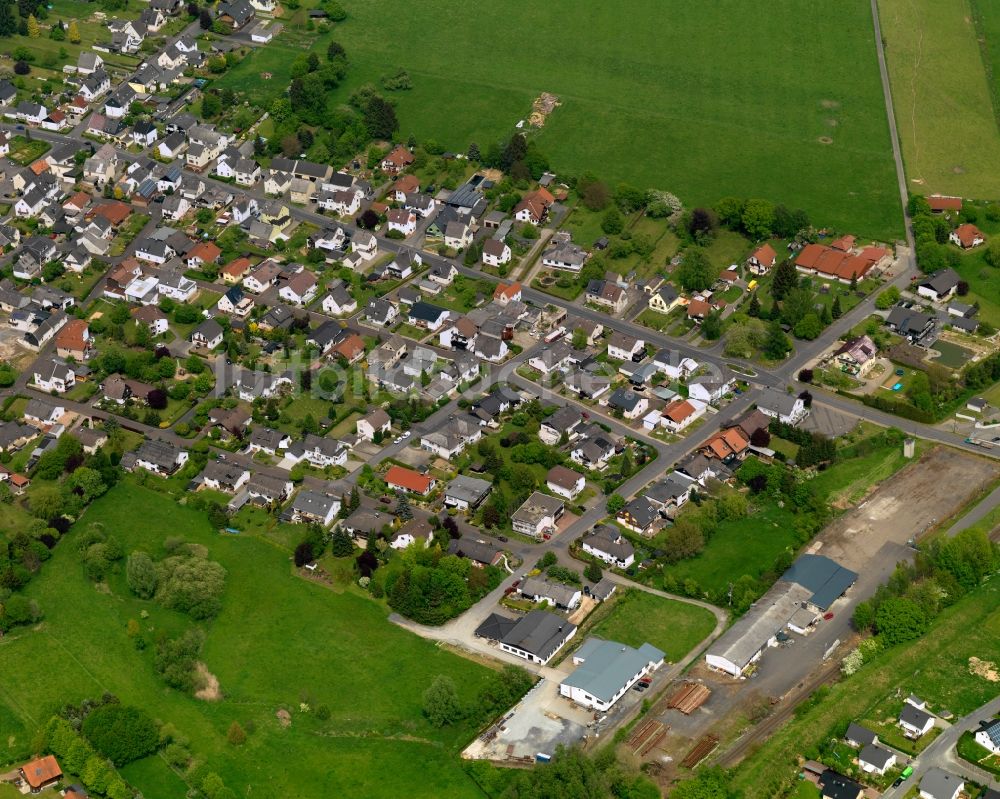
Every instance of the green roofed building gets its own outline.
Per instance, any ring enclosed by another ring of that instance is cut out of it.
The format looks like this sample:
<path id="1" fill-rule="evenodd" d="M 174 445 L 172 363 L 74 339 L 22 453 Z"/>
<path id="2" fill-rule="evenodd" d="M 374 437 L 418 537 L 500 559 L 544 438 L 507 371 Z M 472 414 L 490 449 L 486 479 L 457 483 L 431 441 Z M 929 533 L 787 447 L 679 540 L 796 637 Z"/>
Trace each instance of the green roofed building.
<path id="1" fill-rule="evenodd" d="M 560 685 L 560 694 L 583 706 L 606 712 L 638 681 L 661 666 L 664 661 L 664 653 L 646 642 L 636 649 L 620 643 L 590 637 L 573 656 L 573 662 L 576 668 Z"/>

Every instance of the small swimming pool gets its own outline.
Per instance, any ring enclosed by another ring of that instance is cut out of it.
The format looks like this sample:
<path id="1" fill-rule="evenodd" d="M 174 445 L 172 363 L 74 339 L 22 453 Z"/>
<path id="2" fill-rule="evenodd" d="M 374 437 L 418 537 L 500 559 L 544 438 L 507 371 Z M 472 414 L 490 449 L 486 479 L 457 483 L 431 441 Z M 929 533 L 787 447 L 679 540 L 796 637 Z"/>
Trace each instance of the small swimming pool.
<path id="1" fill-rule="evenodd" d="M 896 382 L 891 388 L 892 391 L 900 391 L 903 386 L 904 385 L 900 382 Z"/>

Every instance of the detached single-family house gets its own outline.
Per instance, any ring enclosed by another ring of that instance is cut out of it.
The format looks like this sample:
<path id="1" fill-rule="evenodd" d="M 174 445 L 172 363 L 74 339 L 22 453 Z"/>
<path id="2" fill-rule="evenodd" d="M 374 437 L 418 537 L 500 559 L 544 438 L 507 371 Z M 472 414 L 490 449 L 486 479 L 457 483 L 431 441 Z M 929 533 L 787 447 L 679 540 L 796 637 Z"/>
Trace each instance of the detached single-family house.
<path id="1" fill-rule="evenodd" d="M 359 439 L 373 441 L 379 432 L 384 436 L 388 435 L 391 429 L 391 420 L 387 413 L 381 408 L 376 408 L 360 419 L 356 421 L 356 431 Z"/>
<path id="2" fill-rule="evenodd" d="M 804 400 L 799 397 L 770 387 L 766 387 L 761 398 L 757 400 L 757 408 L 766 415 L 787 424 L 796 424 L 804 418 L 808 413 Z"/>
<path id="3" fill-rule="evenodd" d="M 919 784 L 919 796 L 923 799 L 957 799 L 964 789 L 964 782 L 961 778 L 943 770 L 937 767 L 933 767 L 928 770 L 922 778 Z"/>
<path id="4" fill-rule="evenodd" d="M 934 273 L 916 286 L 918 295 L 939 302 L 947 299 L 956 293 L 958 285 L 961 281 L 961 277 L 953 269 L 947 268 Z"/>
<path id="5" fill-rule="evenodd" d="M 634 563 L 634 549 L 631 543 L 619 532 L 610 526 L 602 525 L 584 536 L 582 540 L 582 549 L 585 553 L 597 558 L 607 564 L 622 569 L 626 569 Z"/>
<path id="6" fill-rule="evenodd" d="M 574 500 L 584 490 L 586 483 L 585 477 L 580 473 L 561 465 L 556 465 L 549 470 L 546 479 L 546 486 L 552 493 L 569 500 Z"/>
<path id="7" fill-rule="evenodd" d="M 907 738 L 918 739 L 932 729 L 935 724 L 935 717 L 926 710 L 926 703 L 911 696 L 906 700 L 899 714 L 898 723 Z"/>
<path id="8" fill-rule="evenodd" d="M 637 362 L 645 356 L 645 341 L 620 331 L 614 331 L 608 341 L 607 350 L 609 358 L 626 361 L 630 360 Z"/>
<path id="9" fill-rule="evenodd" d="M 982 245 L 985 241 L 985 236 L 974 224 L 966 223 L 958 226 L 955 230 L 950 233 L 949 238 L 952 242 L 964 249 L 970 249 Z"/>
<path id="10" fill-rule="evenodd" d="M 993 754 L 1000 754 L 1000 719 L 994 719 L 990 721 L 983 721 L 974 736 L 976 743 L 983 747 Z"/>
<path id="11" fill-rule="evenodd" d="M 535 491 L 529 497 L 511 516 L 512 527 L 514 531 L 539 540 L 545 535 L 555 532 L 557 522 L 561 517 L 565 509 L 565 503 L 560 499 Z"/>
<path id="12" fill-rule="evenodd" d="M 472 511 L 479 507 L 492 490 L 492 483 L 486 480 L 469 477 L 459 474 L 446 486 L 444 501 L 445 506 L 464 511 Z"/>
<path id="13" fill-rule="evenodd" d="M 392 465 L 384 477 L 386 484 L 393 489 L 399 489 L 411 493 L 426 495 L 432 491 L 436 484 L 435 478 L 402 466 Z"/>
<path id="14" fill-rule="evenodd" d="M 776 265 L 777 256 L 775 251 L 770 244 L 766 243 L 756 249 L 750 256 L 747 261 L 747 265 L 750 272 L 755 275 L 763 275 Z"/>
<path id="15" fill-rule="evenodd" d="M 496 267 L 509 263 L 512 258 L 512 253 L 511 249 L 504 241 L 493 238 L 483 241 L 482 256 L 483 263 L 489 266 Z"/>
<path id="16" fill-rule="evenodd" d="M 858 763 L 862 770 L 868 773 L 882 775 L 896 763 L 896 754 L 892 751 L 874 744 L 869 744 L 862 749 L 858 756 Z"/>

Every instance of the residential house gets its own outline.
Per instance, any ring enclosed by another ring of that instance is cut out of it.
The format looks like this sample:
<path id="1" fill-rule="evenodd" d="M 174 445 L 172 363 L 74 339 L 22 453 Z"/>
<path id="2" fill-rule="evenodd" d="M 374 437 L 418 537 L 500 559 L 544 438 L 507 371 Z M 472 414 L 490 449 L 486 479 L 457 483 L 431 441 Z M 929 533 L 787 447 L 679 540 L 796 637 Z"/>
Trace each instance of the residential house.
<path id="1" fill-rule="evenodd" d="M 892 768 L 896 762 L 896 756 L 895 752 L 873 744 L 864 747 L 860 752 L 858 756 L 858 764 L 864 772 L 872 774 L 884 775 L 888 769 Z"/>
<path id="2" fill-rule="evenodd" d="M 559 444 L 565 435 L 567 441 L 572 441 L 578 436 L 583 420 L 581 412 L 570 405 L 561 407 L 541 421 L 538 433 L 539 439 L 544 443 L 551 446 Z"/>
<path id="3" fill-rule="evenodd" d="M 964 249 L 970 249 L 982 245 L 985 241 L 985 236 L 974 224 L 966 223 L 958 226 L 955 230 L 950 233 L 949 238 L 952 242 Z"/>
<path id="4" fill-rule="evenodd" d="M 36 759 L 25 764 L 18 769 L 18 774 L 30 793 L 37 794 L 43 789 L 54 785 L 62 779 L 63 774 L 55 756 L 48 755 Z"/>
<path id="5" fill-rule="evenodd" d="M 454 508 L 464 511 L 473 511 L 480 506 L 492 490 L 492 482 L 459 474 L 447 484 L 445 491 L 444 501 L 445 507 Z"/>
<path id="6" fill-rule="evenodd" d="M 351 240 L 351 251 L 356 254 L 364 260 L 370 260 L 376 257 L 378 253 L 378 246 L 376 238 L 369 232 L 364 230 L 360 230 L 354 234 Z"/>
<path id="7" fill-rule="evenodd" d="M 322 300 L 321 305 L 323 312 L 329 314 L 337 316 L 355 312 L 357 308 L 357 303 L 342 280 L 337 280 L 328 286 L 327 293 Z"/>
<path id="8" fill-rule="evenodd" d="M 391 420 L 387 413 L 381 408 L 377 408 L 372 410 L 365 416 L 357 420 L 356 425 L 356 432 L 360 440 L 374 441 L 377 434 L 388 435 L 391 429 Z"/>
<path id="9" fill-rule="evenodd" d="M 504 241 L 493 238 L 483 241 L 482 256 L 482 260 L 485 265 L 495 267 L 499 267 L 510 262 L 512 258 L 512 253 L 511 249 Z"/>
<path id="10" fill-rule="evenodd" d="M 431 331 L 437 331 L 447 319 L 449 314 L 448 310 L 420 300 L 409 307 L 408 320 L 409 324 L 421 328 L 425 328 Z"/>
<path id="11" fill-rule="evenodd" d="M 606 525 L 601 525 L 584 536 L 581 545 L 583 552 L 597 558 L 607 564 L 620 569 L 627 569 L 634 564 L 634 549 L 631 543 L 619 532 L 613 527 Z"/>
<path id="12" fill-rule="evenodd" d="M 659 424 L 671 433 L 678 434 L 704 415 L 707 405 L 697 400 L 686 399 L 675 399 L 669 403 L 662 409 Z"/>
<path id="13" fill-rule="evenodd" d="M 667 314 L 682 304 L 682 298 L 671 284 L 665 284 L 655 292 L 651 294 L 647 302 L 649 308 L 659 313 Z"/>
<path id="14" fill-rule="evenodd" d="M 919 784 L 919 799 L 956 799 L 964 791 L 965 785 L 963 779 L 937 767 L 932 767 L 922 777 Z"/>
<path id="15" fill-rule="evenodd" d="M 196 327 L 190 335 L 190 339 L 194 346 L 207 349 L 214 349 L 222 344 L 224 331 L 221 325 L 213 319 L 207 319 Z"/>
<path id="16" fill-rule="evenodd" d="M 286 433 L 266 427 L 256 427 L 251 432 L 247 447 L 247 452 L 253 454 L 260 452 L 274 456 L 282 450 L 287 449 L 291 443 L 291 437 Z"/>
<path id="17" fill-rule="evenodd" d="M 539 540 L 546 536 L 556 532 L 556 526 L 565 509 L 565 505 L 562 499 L 535 491 L 529 497 L 511 516 L 512 527 L 514 531 Z"/>
<path id="18" fill-rule="evenodd" d="M 399 312 L 395 304 L 383 297 L 379 297 L 371 299 L 365 311 L 365 320 L 372 324 L 381 327 L 386 327 L 392 325 L 398 316 Z"/>
<path id="19" fill-rule="evenodd" d="M 910 697 L 905 701 L 898 717 L 898 723 L 906 737 L 913 739 L 918 739 L 931 730 L 935 724 L 935 717 L 926 710 L 926 703 L 914 697 Z"/>
<path id="20" fill-rule="evenodd" d="M 750 445 L 749 437 L 738 428 L 734 427 L 719 432 L 710 437 L 700 450 L 710 458 L 715 458 L 727 464 L 744 459 L 748 453 Z"/>
<path id="21" fill-rule="evenodd" d="M 689 397 L 710 404 L 716 404 L 735 388 L 735 379 L 726 372 L 716 375 L 708 374 L 696 377 L 689 381 L 688 386 Z"/>
<path id="22" fill-rule="evenodd" d="M 765 275 L 769 270 L 775 266 L 777 258 L 776 252 L 770 244 L 766 243 L 756 249 L 749 257 L 747 261 L 747 265 L 750 272 L 755 275 Z"/>
<path id="23" fill-rule="evenodd" d="M 157 288 L 160 296 L 172 299 L 176 302 L 186 303 L 192 300 L 198 290 L 198 286 L 195 281 L 187 277 L 178 269 L 171 269 L 169 267 L 160 273 Z"/>
<path id="24" fill-rule="evenodd" d="M 55 336 L 56 354 L 61 358 L 72 358 L 80 362 L 87 360 L 93 352 L 93 341 L 86 321 L 79 319 L 73 319 L 66 322 Z"/>
<path id="25" fill-rule="evenodd" d="M 251 474 L 250 470 L 230 462 L 210 460 L 206 464 L 204 469 L 198 479 L 199 485 L 202 487 L 227 493 L 234 494 L 241 490 L 250 480 Z"/>
<path id="26" fill-rule="evenodd" d="M 797 424 L 809 413 L 802 398 L 770 387 L 765 387 L 762 397 L 757 400 L 757 408 L 768 416 L 787 424 Z"/>
<path id="27" fill-rule="evenodd" d="M 397 145 L 392 151 L 383 158 L 380 165 L 382 170 L 391 175 L 397 174 L 408 166 L 414 162 L 414 156 L 407 148 L 402 145 Z"/>
<path id="28" fill-rule="evenodd" d="M 586 485 L 585 477 L 580 473 L 561 465 L 556 465 L 549 470 L 546 479 L 546 486 L 552 493 L 569 500 L 575 500 L 584 489 Z"/>
<path id="29" fill-rule="evenodd" d="M 575 274 L 579 274 L 589 256 L 588 252 L 572 242 L 568 237 L 560 237 L 560 234 L 554 234 L 548 247 L 543 251 L 542 258 L 543 266 Z"/>
<path id="30" fill-rule="evenodd" d="M 864 335 L 846 341 L 842 347 L 836 351 L 835 358 L 842 371 L 855 376 L 863 377 L 877 358 L 878 348 L 868 335 Z"/>
<path id="31" fill-rule="evenodd" d="M 650 537 L 654 532 L 654 525 L 659 517 L 658 511 L 645 496 L 637 496 L 628 502 L 616 516 L 618 523 L 630 530 L 644 536 Z"/>
<path id="32" fill-rule="evenodd" d="M 644 415 L 648 409 L 648 398 L 628 388 L 623 387 L 615 390 L 608 399 L 607 404 L 613 411 L 619 411 L 625 419 L 632 420 Z"/>
<path id="33" fill-rule="evenodd" d="M 455 250 L 462 250 L 470 245 L 473 240 L 473 234 L 471 228 L 462 222 L 454 221 L 447 224 L 444 234 L 444 240 L 445 246 Z"/>
<path id="34" fill-rule="evenodd" d="M 332 466 L 346 466 L 348 449 L 342 442 L 332 439 L 318 436 L 310 433 L 306 435 L 303 445 L 303 458 L 316 468 L 326 468 Z"/>
<path id="35" fill-rule="evenodd" d="M 989 721 L 983 721 L 974 736 L 975 742 L 994 755 L 1000 754 L 1000 719 L 994 719 Z"/>
<path id="36" fill-rule="evenodd" d="M 645 341 L 617 330 L 612 333 L 608 341 L 607 352 L 609 357 L 618 360 L 639 362 L 645 355 Z"/>
<path id="37" fill-rule="evenodd" d="M 400 209 L 390 209 L 387 214 L 387 227 L 390 232 L 395 231 L 405 236 L 411 236 L 416 230 L 417 219 L 416 215 L 412 212 Z"/>
<path id="38" fill-rule="evenodd" d="M 135 453 L 135 465 L 160 476 L 168 476 L 179 470 L 187 461 L 190 454 L 168 442 L 156 439 L 146 439 Z"/>
<path id="39" fill-rule="evenodd" d="M 538 226 L 545 220 L 551 207 L 555 201 L 553 196 L 546 188 L 539 188 L 538 190 L 525 194 L 513 210 L 513 215 L 516 220 Z"/>
<path id="40" fill-rule="evenodd" d="M 437 484 L 435 478 L 398 465 L 392 465 L 384 476 L 386 484 L 392 489 L 396 489 L 425 496 L 431 492 Z"/>
<path id="41" fill-rule="evenodd" d="M 479 441 L 482 436 L 482 429 L 472 418 L 465 416 L 456 416 L 447 420 L 435 430 L 422 435 L 420 439 L 421 447 L 446 460 L 451 460 L 457 457 L 466 447 Z"/>
<path id="42" fill-rule="evenodd" d="M 48 359 L 40 363 L 35 364 L 33 374 L 33 383 L 39 390 L 51 393 L 62 394 L 72 389 L 76 382 L 76 376 L 73 368 L 61 361 L 54 359 Z"/>
<path id="43" fill-rule="evenodd" d="M 951 297 L 956 293 L 958 285 L 961 281 L 961 277 L 953 269 L 947 268 L 934 273 L 921 282 L 917 284 L 917 295 L 941 302 Z"/>
<path id="44" fill-rule="evenodd" d="M 236 316 L 239 318 L 246 318 L 251 312 L 255 304 L 253 298 L 244 294 L 242 287 L 238 285 L 233 285 L 218 300 L 216 306 L 217 310 L 222 313 Z"/>
<path id="45" fill-rule="evenodd" d="M 290 278 L 279 290 L 279 296 L 288 302 L 300 306 L 308 305 L 315 297 L 317 290 L 317 280 L 314 273 L 308 270 L 303 270 Z"/>
<path id="46" fill-rule="evenodd" d="M 341 499 L 308 489 L 301 489 L 294 498 L 290 508 L 292 521 L 303 523 L 317 524 L 324 528 L 330 526 L 338 515 L 342 504 Z"/>
<path id="47" fill-rule="evenodd" d="M 538 603 L 544 602 L 557 609 L 571 611 L 579 605 L 583 594 L 579 587 L 561 583 L 551 582 L 540 577 L 528 577 L 523 580 L 518 588 L 518 593 L 523 597 L 533 602 Z"/>
<path id="48" fill-rule="evenodd" d="M 619 315 L 624 311 L 628 300 L 626 291 L 620 286 L 613 282 L 605 280 L 590 280 L 585 290 L 585 297 L 586 301 L 608 309 L 612 313 Z"/>

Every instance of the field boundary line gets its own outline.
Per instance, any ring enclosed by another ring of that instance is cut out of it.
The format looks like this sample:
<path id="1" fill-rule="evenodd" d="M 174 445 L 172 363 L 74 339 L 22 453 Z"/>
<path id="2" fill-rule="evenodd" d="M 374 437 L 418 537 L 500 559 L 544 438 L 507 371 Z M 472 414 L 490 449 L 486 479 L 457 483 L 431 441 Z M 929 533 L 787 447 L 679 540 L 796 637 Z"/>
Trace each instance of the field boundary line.
<path id="1" fill-rule="evenodd" d="M 1000 91 L 996 85 L 993 67 L 989 54 L 989 38 L 986 34 L 979 0 L 968 0 L 970 11 L 970 15 L 974 28 L 982 62 L 988 90 L 994 114 L 994 121 L 997 127 L 998 134 L 1000 134 Z"/>

